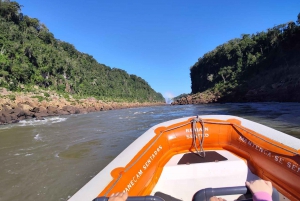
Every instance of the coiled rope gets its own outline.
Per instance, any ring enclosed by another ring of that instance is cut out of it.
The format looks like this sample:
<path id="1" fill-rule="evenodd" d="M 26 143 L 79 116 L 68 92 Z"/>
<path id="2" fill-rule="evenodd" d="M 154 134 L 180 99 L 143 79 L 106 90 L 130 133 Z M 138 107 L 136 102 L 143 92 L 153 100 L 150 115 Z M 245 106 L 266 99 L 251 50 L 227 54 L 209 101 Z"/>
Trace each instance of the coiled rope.
<path id="1" fill-rule="evenodd" d="M 205 156 L 205 152 L 203 148 L 204 143 L 205 133 L 204 123 L 203 119 L 202 119 L 197 116 L 197 117 L 192 120 L 192 133 L 193 145 L 196 151 L 199 156 L 204 158 Z M 197 126 L 197 122 L 199 122 L 201 125 L 202 129 L 202 133 L 201 136 L 198 132 Z M 199 142 L 199 151 L 198 149 L 197 142 L 197 138 Z"/>

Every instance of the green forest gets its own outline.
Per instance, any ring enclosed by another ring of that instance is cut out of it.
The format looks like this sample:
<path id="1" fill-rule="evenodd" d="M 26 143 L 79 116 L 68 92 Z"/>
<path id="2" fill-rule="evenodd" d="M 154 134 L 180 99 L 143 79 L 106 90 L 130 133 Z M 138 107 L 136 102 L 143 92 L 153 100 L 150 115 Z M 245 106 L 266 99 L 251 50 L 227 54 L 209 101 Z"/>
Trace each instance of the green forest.
<path id="1" fill-rule="evenodd" d="M 0 87 L 4 87 L 12 91 L 30 91 L 34 86 L 38 86 L 43 89 L 53 90 L 59 93 L 67 93 L 82 98 L 91 96 L 100 99 L 106 99 L 133 102 L 131 101 L 146 102 L 163 102 L 164 98 L 161 94 L 154 91 L 145 80 L 135 75 L 129 75 L 126 71 L 116 68 L 111 68 L 103 64 L 98 63 L 92 56 L 78 51 L 72 44 L 56 39 L 47 27 L 36 18 L 32 18 L 26 15 L 21 12 L 21 5 L 14 1 L 4 0 L 0 0 Z"/>
<path id="2" fill-rule="evenodd" d="M 191 88 L 192 94 L 210 92 L 216 94 L 222 99 L 231 101 L 235 99 L 242 102 L 242 98 L 251 89 L 259 88 L 259 90 L 265 90 L 274 89 L 281 83 L 289 83 L 294 84 L 288 86 L 294 86 L 299 82 L 300 68 L 300 13 L 296 18 L 296 22 L 291 21 L 287 23 L 278 25 L 261 32 L 254 34 L 242 34 L 240 38 L 233 39 L 217 47 L 204 55 L 190 68 Z M 280 83 L 275 86 L 275 83 Z"/>

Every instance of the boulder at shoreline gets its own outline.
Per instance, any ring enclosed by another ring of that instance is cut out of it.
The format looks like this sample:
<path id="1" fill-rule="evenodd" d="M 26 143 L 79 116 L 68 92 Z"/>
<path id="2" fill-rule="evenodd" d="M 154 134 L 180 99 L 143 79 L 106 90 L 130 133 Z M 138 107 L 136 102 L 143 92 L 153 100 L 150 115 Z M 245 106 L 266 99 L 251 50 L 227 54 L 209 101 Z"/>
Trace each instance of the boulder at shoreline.
<path id="1" fill-rule="evenodd" d="M 15 123 L 25 119 L 29 119 L 44 120 L 45 117 L 52 116 L 56 116 L 74 114 L 85 114 L 91 112 L 119 109 L 137 107 L 154 106 L 159 105 L 163 105 L 166 103 L 153 103 L 149 102 L 145 103 L 133 102 L 107 102 L 91 98 L 76 100 L 72 98 L 67 99 L 58 94 L 54 93 L 46 97 L 43 93 L 36 94 L 31 92 L 27 93 L 19 92 L 21 93 L 13 92 L 9 92 L 5 90 L 5 93 L 1 93 L 0 106 L 0 125 Z"/>

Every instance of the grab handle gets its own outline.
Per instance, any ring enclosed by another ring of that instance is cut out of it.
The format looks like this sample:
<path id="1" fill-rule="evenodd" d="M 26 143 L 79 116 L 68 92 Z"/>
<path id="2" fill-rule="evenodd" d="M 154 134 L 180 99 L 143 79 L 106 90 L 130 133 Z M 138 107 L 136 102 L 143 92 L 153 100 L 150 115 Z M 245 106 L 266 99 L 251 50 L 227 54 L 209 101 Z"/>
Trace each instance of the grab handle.
<path id="1" fill-rule="evenodd" d="M 216 196 L 226 195 L 245 194 L 251 194 L 250 190 L 245 186 L 235 186 L 237 187 L 232 187 L 214 188 L 208 188 L 200 190 L 195 193 L 193 197 L 193 201 L 209 201 L 211 197 Z M 276 188 L 273 188 L 272 199 L 274 201 L 279 201 L 279 194 Z"/>

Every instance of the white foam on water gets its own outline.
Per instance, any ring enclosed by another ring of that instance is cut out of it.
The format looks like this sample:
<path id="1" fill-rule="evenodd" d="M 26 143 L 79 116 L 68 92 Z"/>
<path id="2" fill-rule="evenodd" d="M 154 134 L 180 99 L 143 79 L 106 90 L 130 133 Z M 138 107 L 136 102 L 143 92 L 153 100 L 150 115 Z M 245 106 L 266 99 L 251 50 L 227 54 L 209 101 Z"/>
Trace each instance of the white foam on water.
<path id="1" fill-rule="evenodd" d="M 78 139 L 71 142 L 81 142 L 85 141 L 86 138 L 85 137 Z M 68 149 L 70 145 L 67 145 L 67 147 Z"/>
<path id="2" fill-rule="evenodd" d="M 138 112 L 134 112 L 133 115 L 147 114 L 153 113 L 154 112 L 144 111 L 140 111 Z"/>
<path id="3" fill-rule="evenodd" d="M 4 125 L 0 125 L 0 130 L 10 129 L 16 125 L 17 124 L 8 124 Z"/>
<path id="4" fill-rule="evenodd" d="M 34 154 L 32 153 L 28 154 L 24 155 L 26 156 L 30 156 Z"/>
<path id="5" fill-rule="evenodd" d="M 49 119 L 51 120 L 49 121 L 52 121 L 52 123 L 57 123 L 65 121 L 67 118 L 57 117 L 53 117 Z"/>
<path id="6" fill-rule="evenodd" d="M 17 175 L 17 173 L 11 170 L 7 170 L 7 172 L 8 174 Z"/>
<path id="7" fill-rule="evenodd" d="M 22 149 L 24 148 L 20 149 L 18 150 L 20 151 L 27 151 L 34 150 L 36 148 L 34 147 L 28 147 L 30 148 Z"/>
<path id="8" fill-rule="evenodd" d="M 18 156 L 16 155 L 24 155 L 26 153 L 31 152 L 37 149 L 47 146 L 48 145 L 44 143 L 42 144 L 41 145 L 27 148 L 24 149 L 24 148 L 18 150 L 18 152 L 14 155 Z"/>
<path id="9" fill-rule="evenodd" d="M 42 136 L 41 138 L 40 134 L 36 134 L 34 138 L 36 141 L 42 141 Z"/>
<path id="10" fill-rule="evenodd" d="M 19 126 L 34 126 L 48 124 L 50 123 L 51 124 L 62 122 L 66 120 L 68 118 L 58 117 L 49 117 L 42 120 L 38 120 L 34 119 L 28 120 L 23 120 L 19 122 Z"/>

